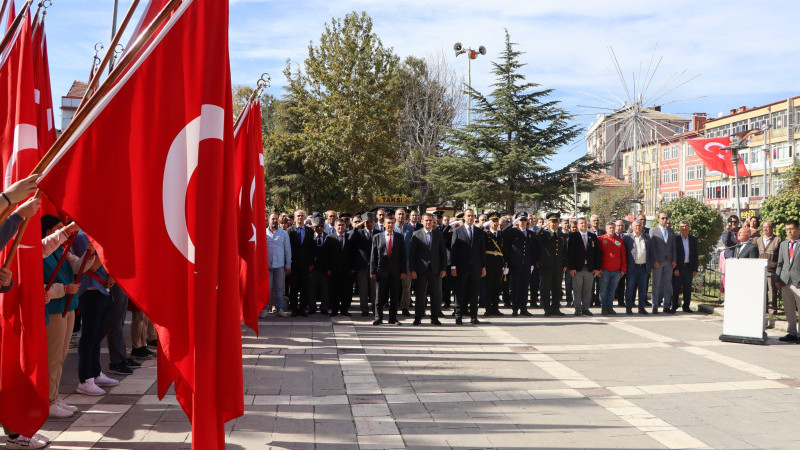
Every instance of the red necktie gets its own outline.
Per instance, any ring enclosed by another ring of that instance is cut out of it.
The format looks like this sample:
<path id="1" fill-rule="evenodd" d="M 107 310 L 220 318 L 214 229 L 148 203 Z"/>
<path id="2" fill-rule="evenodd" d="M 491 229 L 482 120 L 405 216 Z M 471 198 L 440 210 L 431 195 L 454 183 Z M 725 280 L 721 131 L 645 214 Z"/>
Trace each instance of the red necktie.
<path id="1" fill-rule="evenodd" d="M 388 237 L 388 243 L 387 254 L 387 258 L 391 258 L 392 248 L 392 234 L 389 234 Z"/>
<path id="2" fill-rule="evenodd" d="M 793 258 L 795 241 L 791 241 L 789 245 L 789 254 L 790 262 Z"/>

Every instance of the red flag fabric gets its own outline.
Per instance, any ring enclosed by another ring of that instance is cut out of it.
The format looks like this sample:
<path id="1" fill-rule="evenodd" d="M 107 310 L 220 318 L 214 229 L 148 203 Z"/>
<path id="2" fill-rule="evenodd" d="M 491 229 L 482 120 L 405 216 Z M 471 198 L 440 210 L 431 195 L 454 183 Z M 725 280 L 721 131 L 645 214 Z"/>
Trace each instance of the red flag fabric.
<path id="1" fill-rule="evenodd" d="M 697 155 L 702 159 L 706 166 L 711 171 L 718 171 L 733 176 L 734 174 L 734 168 L 731 156 L 731 151 L 723 148 L 730 145 L 730 137 L 719 137 L 721 138 L 703 139 L 691 139 L 687 141 L 692 147 Z M 750 176 L 744 162 L 740 159 L 738 165 L 739 176 L 746 177 Z"/>
<path id="2" fill-rule="evenodd" d="M 143 30 L 157 17 L 159 13 L 169 2 L 169 0 L 149 0 L 143 11 L 137 24 L 133 30 L 128 44 L 125 48 L 127 49 L 131 47 Z"/>
<path id="3" fill-rule="evenodd" d="M 236 161 L 236 185 L 239 189 L 239 214 L 238 245 L 240 260 L 240 299 L 242 306 L 242 322 L 258 333 L 258 314 L 268 304 L 269 294 L 268 262 L 266 234 L 264 169 L 262 124 L 260 103 L 257 99 L 245 106 L 234 133 Z"/>
<path id="4" fill-rule="evenodd" d="M 176 397 L 192 423 L 192 448 L 224 448 L 224 422 L 243 414 L 242 359 L 238 275 L 236 200 L 234 169 L 232 104 L 228 50 L 228 2 L 213 0 L 183 0 L 158 35 L 116 81 L 99 102 L 77 116 L 65 133 L 76 130 L 43 173 L 39 187 L 95 240 L 102 263 L 155 325 L 159 334 L 158 369 L 158 394 L 162 398 L 174 380 Z"/>
<path id="5" fill-rule="evenodd" d="M 33 61 L 36 104 L 38 109 L 38 119 L 37 124 L 39 153 L 41 158 L 56 140 L 56 130 L 54 120 L 52 93 L 50 77 L 46 35 L 44 29 L 44 15 L 41 20 L 34 24 L 33 37 Z M 65 218 L 44 195 L 42 199 L 41 213 L 54 215 Z"/>
<path id="6" fill-rule="evenodd" d="M 31 436 L 37 431 L 48 417 L 49 402 L 47 348 L 44 305 L 40 215 L 36 214 L 30 220 L 28 227 L 10 267 L 14 280 L 13 288 L 0 296 L 1 331 L 0 336 L 0 422 L 6 427 L 24 435 Z M 31 25 L 28 17 L 24 17 L 10 43 L 0 57 L 0 154 L 0 161 L 4 176 L 4 186 L 26 177 L 37 163 L 39 158 L 37 139 L 37 108 L 35 104 Z M 30 16 L 30 11 L 26 6 L 21 13 Z M 4 261 L 10 244 L 0 256 Z"/>
<path id="7" fill-rule="evenodd" d="M 16 17 L 16 9 L 15 5 L 14 0 L 10 0 L 8 8 L 8 18 L 6 30 L 10 29 L 13 22 Z"/>

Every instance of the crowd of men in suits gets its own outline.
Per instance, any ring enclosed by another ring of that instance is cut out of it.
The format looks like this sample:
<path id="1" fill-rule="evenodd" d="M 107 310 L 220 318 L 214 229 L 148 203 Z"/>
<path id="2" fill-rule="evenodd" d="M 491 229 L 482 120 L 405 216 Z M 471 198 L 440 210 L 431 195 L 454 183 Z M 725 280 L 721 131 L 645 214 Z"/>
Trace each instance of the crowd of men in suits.
<path id="1" fill-rule="evenodd" d="M 415 326 L 428 316 L 433 325 L 439 325 L 452 301 L 456 325 L 466 320 L 477 325 L 479 308 L 485 316 L 501 315 L 501 301 L 513 316 L 532 316 L 529 308 L 541 306 L 545 316 L 563 316 L 562 306 L 573 307 L 575 316 L 592 315 L 591 306 L 599 306 L 602 315 L 615 315 L 615 302 L 629 314 L 673 314 L 680 308 L 691 313 L 691 283 L 698 270 L 698 242 L 687 221 L 680 221 L 677 234 L 671 227 L 667 213 L 658 213 L 656 226 L 648 228 L 642 214 L 627 229 L 624 220 L 609 221 L 601 229 L 598 216 L 561 221 L 557 212 L 535 221 L 524 212 L 513 217 L 490 213 L 478 216 L 471 208 L 452 218 L 442 214 L 420 214 L 416 211 L 382 209 L 354 216 L 330 211 L 310 217 L 300 209 L 292 215 L 271 214 L 269 237 L 284 246 L 282 263 L 273 265 L 274 248 L 270 246 L 271 304 L 280 306 L 278 315 L 283 315 L 282 300 L 285 294 L 292 317 L 317 313 L 349 315 L 355 286 L 361 315 L 373 317 L 375 326 L 384 323 L 384 311 L 388 305 L 388 324 L 401 324 L 400 316 L 413 317 Z M 652 277 L 652 303 L 648 301 L 647 290 Z"/>

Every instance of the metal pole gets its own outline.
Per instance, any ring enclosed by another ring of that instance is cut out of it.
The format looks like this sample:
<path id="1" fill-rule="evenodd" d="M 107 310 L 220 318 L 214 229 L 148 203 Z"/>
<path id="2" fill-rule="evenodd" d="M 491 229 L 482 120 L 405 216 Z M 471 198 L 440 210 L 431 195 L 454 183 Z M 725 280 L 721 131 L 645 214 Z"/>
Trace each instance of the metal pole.
<path id="1" fill-rule="evenodd" d="M 578 183 L 577 178 L 577 174 L 573 172 L 574 192 L 574 217 L 577 221 L 578 215 L 578 191 L 577 187 Z"/>
<path id="2" fill-rule="evenodd" d="M 736 203 L 736 208 L 737 216 L 741 222 L 740 199 L 740 189 L 738 173 L 738 164 L 739 160 L 738 147 L 732 147 L 732 160 L 734 168 L 735 185 Z"/>
<path id="3" fill-rule="evenodd" d="M 112 23 L 111 32 L 111 38 L 110 42 L 113 42 L 117 29 L 118 4 L 118 0 L 114 0 L 113 7 Z M 108 69 L 110 74 L 113 69 L 113 59 Z M 115 48 L 111 47 L 106 51 L 114 52 Z"/>
<path id="4" fill-rule="evenodd" d="M 770 151 L 770 143 L 771 129 L 767 129 L 765 139 L 766 143 L 765 147 L 764 166 L 764 178 L 763 182 L 764 188 L 764 192 L 762 196 L 762 206 L 768 195 L 768 163 L 767 161 L 769 157 Z"/>
<path id="5" fill-rule="evenodd" d="M 471 107 L 471 50 L 467 52 L 468 68 L 468 125 L 470 125 Z"/>
<path id="6" fill-rule="evenodd" d="M 637 215 L 638 203 L 635 201 L 638 200 L 637 181 L 637 165 L 638 149 L 638 145 L 639 121 L 637 116 L 634 122 L 633 145 L 633 172 L 632 176 L 633 194 L 634 201 L 632 210 L 634 218 Z"/>

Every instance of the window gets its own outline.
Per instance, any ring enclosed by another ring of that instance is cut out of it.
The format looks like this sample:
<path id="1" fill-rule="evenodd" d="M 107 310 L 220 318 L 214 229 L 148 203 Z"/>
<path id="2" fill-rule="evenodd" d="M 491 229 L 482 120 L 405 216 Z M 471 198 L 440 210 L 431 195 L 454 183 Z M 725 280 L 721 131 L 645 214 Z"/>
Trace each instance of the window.
<path id="1" fill-rule="evenodd" d="M 670 154 L 668 145 L 664 147 L 662 147 L 662 160 L 665 161 L 669 160 L 670 158 Z"/>
<path id="2" fill-rule="evenodd" d="M 781 160 L 788 159 L 792 157 L 792 152 L 787 142 L 783 142 L 772 147 L 772 156 L 773 160 Z"/>
<path id="3" fill-rule="evenodd" d="M 701 189 L 688 191 L 687 190 L 686 195 L 697 200 L 701 202 L 703 201 L 703 192 L 704 191 Z"/>
<path id="4" fill-rule="evenodd" d="M 678 169 L 672 169 L 671 174 L 671 182 L 673 183 L 677 183 L 679 180 L 679 176 Z"/>
<path id="5" fill-rule="evenodd" d="M 739 153 L 740 158 L 745 165 L 749 164 L 748 163 L 749 157 L 749 153 L 748 151 L 744 151 L 744 152 Z"/>
<path id="6" fill-rule="evenodd" d="M 772 191 L 773 193 L 777 193 L 783 188 L 785 184 L 785 179 L 784 181 L 783 177 L 778 176 L 776 177 L 772 177 L 773 179 L 773 186 Z"/>
<path id="7" fill-rule="evenodd" d="M 756 147 L 751 150 L 751 156 L 750 161 L 751 165 L 755 165 L 759 163 L 761 159 L 761 155 L 763 152 L 763 148 L 761 147 Z"/>
<path id="8" fill-rule="evenodd" d="M 704 175 L 704 165 L 700 164 L 701 165 L 694 166 L 696 167 L 695 171 L 697 179 L 703 179 Z"/>
<path id="9" fill-rule="evenodd" d="M 652 151 L 651 160 L 653 163 L 657 162 L 657 149 L 654 148 Z"/>
<path id="10" fill-rule="evenodd" d="M 763 177 L 752 177 L 750 181 L 750 197 L 761 197 L 761 190 L 763 182 Z"/>
<path id="11" fill-rule="evenodd" d="M 710 182 L 706 189 L 706 198 L 711 199 L 720 199 L 729 198 L 729 183 L 725 180 L 717 180 L 719 181 Z"/>
<path id="12" fill-rule="evenodd" d="M 662 184 L 665 184 L 670 183 L 671 175 L 670 176 L 671 171 L 667 169 L 662 172 Z"/>
<path id="13" fill-rule="evenodd" d="M 787 126 L 787 113 L 784 109 L 784 111 L 777 112 L 772 114 L 771 121 L 774 128 L 778 129 Z"/>
<path id="14" fill-rule="evenodd" d="M 686 179 L 687 181 L 694 180 L 695 178 L 695 166 L 687 166 L 686 168 L 687 172 L 686 175 Z"/>
<path id="15" fill-rule="evenodd" d="M 686 156 L 693 156 L 695 153 L 693 147 L 687 143 L 684 143 L 685 147 L 685 152 Z"/>
<path id="16" fill-rule="evenodd" d="M 624 167 L 631 167 L 631 160 L 630 155 L 625 155 L 624 160 Z"/>

